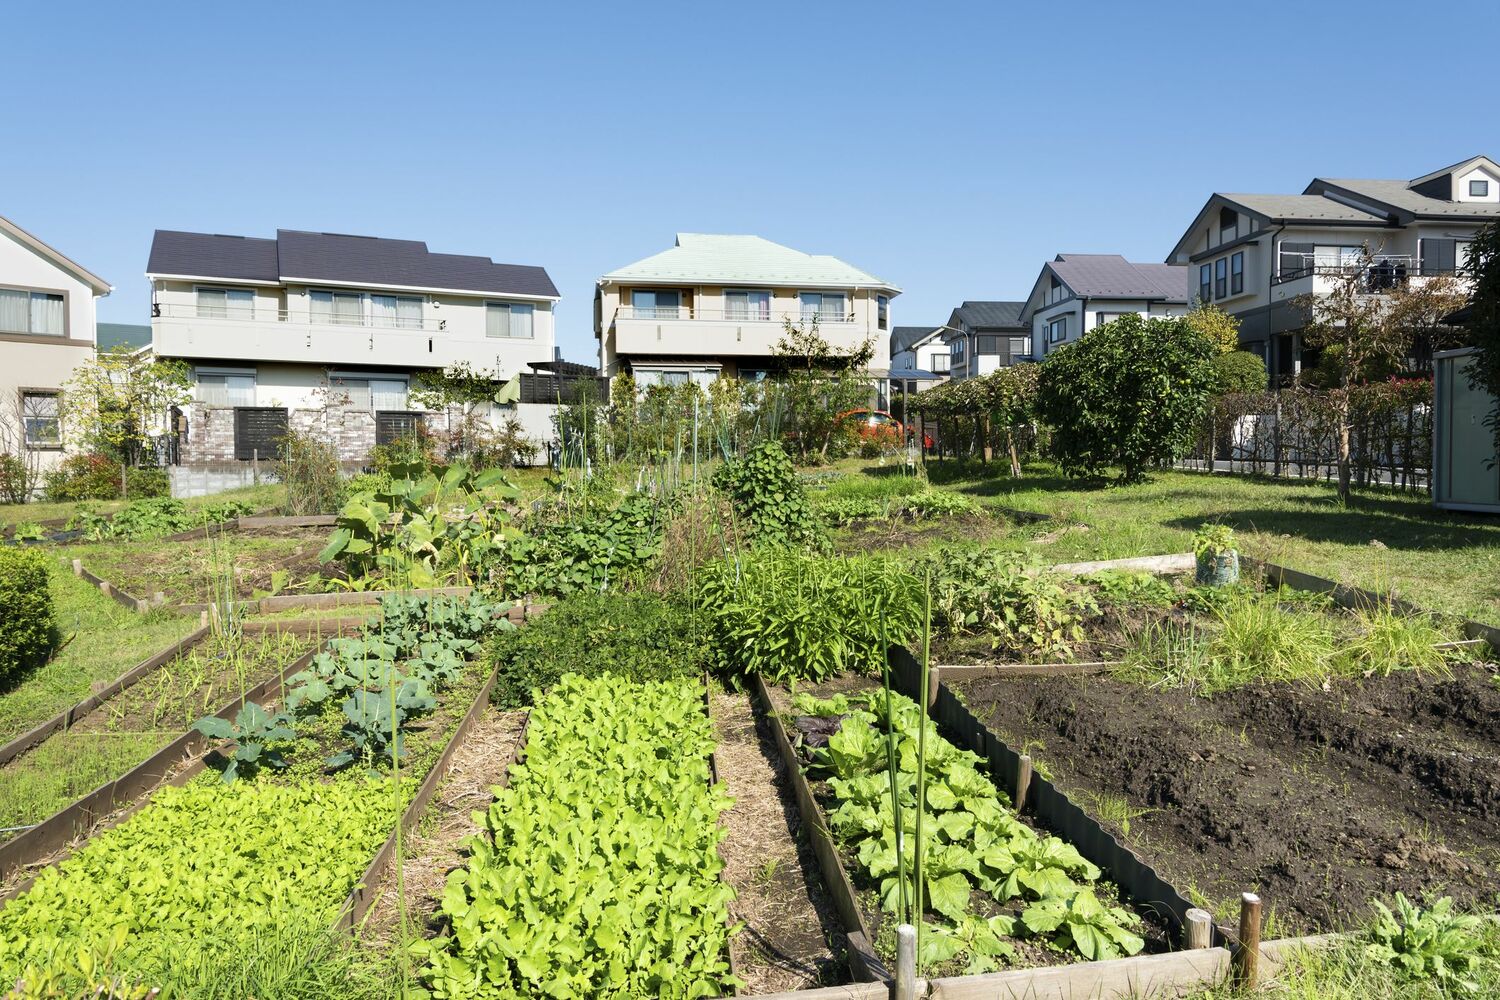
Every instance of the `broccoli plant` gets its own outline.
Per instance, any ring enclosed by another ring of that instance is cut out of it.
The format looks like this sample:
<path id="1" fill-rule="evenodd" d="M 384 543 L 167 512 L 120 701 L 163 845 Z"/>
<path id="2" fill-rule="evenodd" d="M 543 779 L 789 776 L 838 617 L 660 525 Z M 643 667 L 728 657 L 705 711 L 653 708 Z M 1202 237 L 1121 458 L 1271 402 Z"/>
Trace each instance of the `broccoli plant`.
<path id="1" fill-rule="evenodd" d="M 296 736 L 289 716 L 284 712 L 273 715 L 256 703 L 248 702 L 240 708 L 232 722 L 217 716 L 207 716 L 197 721 L 193 728 L 210 739 L 235 742 L 235 752 L 226 758 L 221 773 L 223 781 L 230 783 L 241 777 L 251 777 L 262 766 L 280 770 L 288 765 L 274 744 L 290 742 Z"/>

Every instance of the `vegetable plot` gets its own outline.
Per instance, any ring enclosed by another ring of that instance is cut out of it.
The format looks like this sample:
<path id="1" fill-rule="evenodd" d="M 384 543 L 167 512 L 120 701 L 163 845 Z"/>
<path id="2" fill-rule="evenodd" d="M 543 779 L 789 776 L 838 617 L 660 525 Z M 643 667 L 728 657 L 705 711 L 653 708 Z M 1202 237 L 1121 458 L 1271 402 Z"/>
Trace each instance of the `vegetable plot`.
<path id="1" fill-rule="evenodd" d="M 32 981 L 53 962 L 75 962 L 79 954 L 104 952 L 116 928 L 124 928 L 125 938 L 115 956 L 115 968 L 147 980 L 200 949 L 226 950 L 239 940 L 302 920 L 330 922 L 398 815 L 400 802 L 388 783 L 344 779 L 330 784 L 285 785 L 204 781 L 161 790 L 150 808 L 95 838 L 75 856 L 41 873 L 28 891 L 0 909 L 0 982 Z"/>
<path id="2" fill-rule="evenodd" d="M 1102 872 L 1063 840 L 1040 834 L 1020 821 L 990 780 L 976 769 L 979 758 L 941 738 L 913 700 L 879 690 L 867 696 L 872 711 L 854 710 L 813 758 L 838 803 L 828 818 L 832 831 L 856 856 L 865 874 L 879 885 L 882 910 L 897 913 L 903 882 L 898 867 L 887 744 L 882 725 L 888 707 L 899 739 L 898 776 L 906 875 L 909 890 L 917 805 L 918 725 L 926 724 L 927 771 L 922 870 L 924 908 L 942 918 L 922 933 L 920 962 L 925 965 L 966 958 L 968 974 L 992 970 L 1016 955 L 1013 938 L 1034 938 L 1058 951 L 1072 951 L 1090 961 L 1134 955 L 1144 947 L 1139 918 L 1126 909 L 1101 902 L 1093 887 Z M 847 706 L 798 698 L 798 710 L 831 714 Z"/>
<path id="3" fill-rule="evenodd" d="M 735 984 L 728 967 L 726 907 L 734 892 L 719 879 L 719 815 L 732 804 L 720 788 L 710 786 L 708 756 L 715 743 L 697 681 L 681 680 L 636 684 L 609 675 L 587 680 L 568 674 L 531 713 L 526 761 L 513 767 L 511 785 L 499 792 L 486 817 L 487 835 L 476 839 L 469 868 L 451 874 L 441 907 L 453 933 L 416 947 L 430 962 L 424 975 L 438 998 L 570 996 L 694 998 L 719 995 Z"/>

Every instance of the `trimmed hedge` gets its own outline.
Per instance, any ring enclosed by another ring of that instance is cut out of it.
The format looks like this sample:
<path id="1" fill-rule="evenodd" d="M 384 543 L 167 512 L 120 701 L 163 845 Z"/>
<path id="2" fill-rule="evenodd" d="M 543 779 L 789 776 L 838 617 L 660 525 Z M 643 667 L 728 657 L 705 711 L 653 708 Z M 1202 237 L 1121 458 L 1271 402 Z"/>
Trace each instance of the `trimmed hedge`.
<path id="1" fill-rule="evenodd" d="M 498 633 L 487 645 L 487 658 L 498 665 L 497 680 L 492 692 L 491 702 L 505 708 L 529 705 L 568 672 L 591 678 L 607 672 L 631 681 L 651 681 L 698 675 L 708 666 L 707 622 L 694 629 L 691 606 L 685 600 L 662 598 L 651 593 L 579 593 L 561 600 L 523 628 Z"/>
<path id="2" fill-rule="evenodd" d="M 23 548 L 2 548 L 0 552 L 0 689 L 7 687 L 22 673 L 44 662 L 52 646 L 55 635 L 54 616 L 50 591 L 48 561 L 40 551 Z"/>

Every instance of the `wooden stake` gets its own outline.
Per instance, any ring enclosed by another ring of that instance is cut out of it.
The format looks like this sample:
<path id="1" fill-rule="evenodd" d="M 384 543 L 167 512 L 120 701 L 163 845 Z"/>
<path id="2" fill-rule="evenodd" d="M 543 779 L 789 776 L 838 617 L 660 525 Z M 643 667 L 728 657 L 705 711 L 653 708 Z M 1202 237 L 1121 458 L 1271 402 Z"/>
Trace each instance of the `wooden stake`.
<path id="1" fill-rule="evenodd" d="M 897 929 L 898 942 L 896 979 L 895 984 L 895 1000 L 916 1000 L 916 958 L 917 936 L 915 927 L 909 924 L 901 924 Z"/>
<path id="2" fill-rule="evenodd" d="M 1197 907 L 1187 910 L 1183 931 L 1184 935 L 1183 949 L 1188 950 L 1210 948 L 1212 943 L 1213 929 L 1212 916 L 1206 911 Z"/>
<path id="3" fill-rule="evenodd" d="M 1031 758 L 1027 754 L 1022 754 L 1019 759 L 1018 773 L 1013 805 L 1018 814 L 1023 810 L 1032 777 L 1033 767 Z"/>
<path id="4" fill-rule="evenodd" d="M 81 559 L 75 559 L 72 560 L 72 566 L 75 576 L 82 576 L 82 566 Z"/>
<path id="5" fill-rule="evenodd" d="M 1239 928 L 1239 946 L 1233 956 L 1235 982 L 1246 990 L 1258 986 L 1261 928 L 1261 901 L 1258 895 L 1246 892 L 1242 894 Z"/>

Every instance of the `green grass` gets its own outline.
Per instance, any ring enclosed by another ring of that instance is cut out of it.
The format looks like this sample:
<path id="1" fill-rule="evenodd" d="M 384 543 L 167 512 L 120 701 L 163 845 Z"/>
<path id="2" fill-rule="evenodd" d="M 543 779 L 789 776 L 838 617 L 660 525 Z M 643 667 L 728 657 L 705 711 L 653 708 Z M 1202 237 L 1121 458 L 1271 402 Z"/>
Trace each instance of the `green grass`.
<path id="1" fill-rule="evenodd" d="M 67 644 L 46 664 L 23 677 L 11 690 L 0 693 L 0 743 L 7 742 L 72 704 L 88 696 L 94 684 L 103 685 L 195 629 L 198 621 L 157 611 L 144 616 L 128 610 L 60 566 L 51 575 L 50 585 L 60 637 Z"/>
<path id="2" fill-rule="evenodd" d="M 0 504 L 0 525 L 18 524 L 28 522 L 71 518 L 82 508 L 105 514 L 112 513 L 127 505 L 125 500 L 92 501 L 51 502 L 43 501 L 22 504 Z M 204 497 L 185 499 L 185 504 L 190 508 L 216 503 L 237 500 L 253 504 L 258 511 L 276 506 L 284 502 L 285 488 L 277 483 L 263 483 L 258 485 L 240 487 Z"/>
<path id="3" fill-rule="evenodd" d="M 1064 521 L 1081 523 L 1086 529 L 1061 530 L 1058 524 L 1031 527 L 1003 540 L 1002 545 L 1036 552 L 1051 563 L 1190 551 L 1193 531 L 1204 522 L 1218 521 L 1235 527 L 1242 553 L 1368 589 L 1389 590 L 1424 607 L 1500 625 L 1500 518 L 1438 512 L 1426 497 L 1379 489 L 1357 490 L 1349 506 L 1339 505 L 1334 487 L 1321 483 L 1176 471 L 1155 472 L 1147 483 L 1121 487 L 1087 484 L 1068 479 L 1046 462 L 1029 465 L 1020 479 L 1011 479 L 1001 466 L 931 462 L 928 467 L 932 483 L 1000 506 L 1051 514 Z M 870 462 L 846 461 L 838 467 L 858 480 L 901 480 L 894 470 Z"/>

